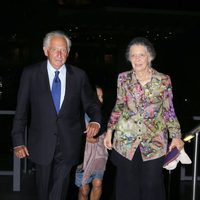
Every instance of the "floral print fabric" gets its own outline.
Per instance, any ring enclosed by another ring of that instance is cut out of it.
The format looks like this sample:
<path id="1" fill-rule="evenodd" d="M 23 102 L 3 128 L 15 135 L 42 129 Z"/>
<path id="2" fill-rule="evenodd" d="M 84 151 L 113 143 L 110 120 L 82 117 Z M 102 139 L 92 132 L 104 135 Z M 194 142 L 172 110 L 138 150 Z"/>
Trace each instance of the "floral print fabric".
<path id="1" fill-rule="evenodd" d="M 168 140 L 168 134 L 170 138 L 181 138 L 181 132 L 179 123 L 174 110 L 172 99 L 173 98 L 171 81 L 169 76 L 158 72 L 152 68 L 153 74 L 150 82 L 142 86 L 137 79 L 133 70 L 121 73 L 118 77 L 117 88 L 117 98 L 116 103 L 112 111 L 108 124 L 108 128 L 113 130 L 114 132 L 113 146 L 116 151 L 128 159 L 132 159 L 137 148 L 139 146 L 142 156 L 144 161 L 158 158 L 162 156 L 166 153 Z"/>

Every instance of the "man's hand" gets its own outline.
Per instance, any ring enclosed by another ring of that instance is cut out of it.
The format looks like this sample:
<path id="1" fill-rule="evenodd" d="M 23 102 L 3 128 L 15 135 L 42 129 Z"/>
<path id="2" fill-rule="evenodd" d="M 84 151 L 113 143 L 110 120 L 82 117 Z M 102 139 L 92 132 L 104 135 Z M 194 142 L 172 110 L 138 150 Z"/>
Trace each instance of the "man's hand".
<path id="1" fill-rule="evenodd" d="M 22 145 L 20 146 L 18 146 L 14 148 L 14 152 L 16 156 L 17 157 L 21 159 L 21 158 L 25 158 L 25 157 L 29 156 L 29 154 L 26 146 Z"/>
<path id="2" fill-rule="evenodd" d="M 96 135 L 97 135 L 98 131 L 99 133 L 100 128 L 100 124 L 95 122 L 92 122 L 88 123 L 86 130 L 86 131 L 83 132 L 88 134 L 87 135 L 88 137 L 92 137 Z"/>

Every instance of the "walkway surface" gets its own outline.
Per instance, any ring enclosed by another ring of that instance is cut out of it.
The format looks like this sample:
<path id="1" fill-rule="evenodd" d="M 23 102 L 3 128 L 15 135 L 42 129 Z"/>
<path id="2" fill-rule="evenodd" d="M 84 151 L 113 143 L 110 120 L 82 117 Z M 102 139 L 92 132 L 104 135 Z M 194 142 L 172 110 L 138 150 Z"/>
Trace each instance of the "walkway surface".
<path id="1" fill-rule="evenodd" d="M 0 176 L 0 200 L 37 200 L 36 196 L 35 179 L 35 175 L 33 171 L 29 172 L 31 173 L 22 174 L 21 183 L 21 191 L 19 192 L 13 192 L 12 189 L 12 176 Z M 192 181 L 180 181 L 179 170 L 177 169 L 172 171 L 171 175 L 169 175 L 168 171 L 165 171 L 166 192 L 169 194 L 167 200 L 192 200 Z M 102 196 L 101 200 L 115 200 L 114 195 L 114 184 L 115 170 L 114 165 L 113 167 L 111 163 L 108 163 L 107 170 L 105 174 L 104 181 L 104 187 Z M 72 178 L 69 193 L 67 200 L 77 200 L 77 195 L 78 189 L 73 183 L 73 176 Z M 198 181 L 197 184 L 197 189 L 196 200 L 200 199 L 200 181 Z M 169 185 L 169 181 L 170 183 L 170 188 Z"/>

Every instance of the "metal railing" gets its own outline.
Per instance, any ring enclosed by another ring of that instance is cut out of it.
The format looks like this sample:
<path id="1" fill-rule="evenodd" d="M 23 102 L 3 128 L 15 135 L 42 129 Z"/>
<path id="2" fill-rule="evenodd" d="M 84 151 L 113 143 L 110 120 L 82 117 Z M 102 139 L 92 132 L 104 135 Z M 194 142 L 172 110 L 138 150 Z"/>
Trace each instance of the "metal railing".
<path id="1" fill-rule="evenodd" d="M 198 164 L 198 152 L 199 150 L 198 143 L 200 131 L 200 124 L 199 124 L 194 128 L 186 135 L 189 139 L 189 142 L 191 137 L 191 139 L 194 138 L 195 140 L 194 152 L 193 169 L 193 176 L 185 176 L 185 169 L 183 168 L 181 168 L 181 178 L 185 180 L 192 180 L 193 182 L 192 200 L 196 200 L 196 197 L 197 181 L 200 180 L 200 176 L 199 178 L 197 174 Z M 193 116 L 193 120 L 199 121 L 200 120 L 200 116 Z M 188 140 L 184 140 L 187 141 L 188 141 Z M 190 137 L 188 137 L 189 135 Z M 186 139 L 186 137 L 184 138 Z"/>
<path id="2" fill-rule="evenodd" d="M 21 183 L 21 160 L 14 155 L 14 152 L 13 154 L 13 169 L 8 171 L 1 171 L 0 169 L 0 175 L 9 175 L 13 176 L 13 191 L 20 191 Z M 13 116 L 15 115 L 15 111 L 3 110 L 1 110 L 0 113 L 0 115 L 13 115 Z M 26 169 L 27 161 L 25 158 L 24 163 L 24 172 L 26 172 Z M 25 137 L 27 137 L 27 128 L 25 131 Z"/>

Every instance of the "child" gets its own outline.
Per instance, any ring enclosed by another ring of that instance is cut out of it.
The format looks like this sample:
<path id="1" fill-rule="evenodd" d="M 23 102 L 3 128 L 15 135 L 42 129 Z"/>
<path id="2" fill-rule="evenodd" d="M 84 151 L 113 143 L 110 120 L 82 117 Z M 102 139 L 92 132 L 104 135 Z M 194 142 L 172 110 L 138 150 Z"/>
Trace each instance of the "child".
<path id="1" fill-rule="evenodd" d="M 98 137 L 90 137 L 86 136 L 86 140 L 83 163 L 78 166 L 76 172 L 76 178 L 75 183 L 79 188 L 78 200 L 87 200 L 90 193 L 90 200 L 99 200 L 101 196 L 102 192 L 102 182 L 108 156 L 108 153 L 103 143 L 105 129 L 103 123 L 100 132 L 97 136 Z M 97 86 L 96 87 L 96 92 L 98 99 L 99 102 L 102 106 L 103 102 L 103 91 L 101 87 Z M 86 114 L 85 116 L 86 126 L 90 118 Z M 91 192 L 90 189 L 90 184 L 91 186 Z"/>

